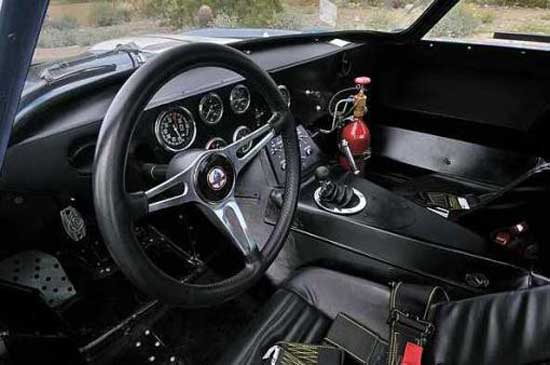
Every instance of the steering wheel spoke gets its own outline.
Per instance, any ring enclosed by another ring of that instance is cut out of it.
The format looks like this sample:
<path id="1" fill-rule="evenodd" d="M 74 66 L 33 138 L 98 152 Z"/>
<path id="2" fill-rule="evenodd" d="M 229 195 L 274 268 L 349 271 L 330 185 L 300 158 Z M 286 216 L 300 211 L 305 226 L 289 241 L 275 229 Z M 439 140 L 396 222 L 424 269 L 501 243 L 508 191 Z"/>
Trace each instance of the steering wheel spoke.
<path id="1" fill-rule="evenodd" d="M 244 216 L 235 198 L 231 197 L 222 203 L 214 207 L 205 207 L 207 215 L 214 225 L 218 227 L 230 240 L 233 245 L 241 252 L 247 261 L 251 261 L 258 258 L 259 250 L 257 245 L 249 230 Z"/>
<path id="2" fill-rule="evenodd" d="M 277 113 L 273 113 L 269 121 L 265 124 L 244 137 L 236 141 L 224 148 L 222 150 L 233 163 L 237 176 L 241 170 L 252 161 L 257 154 L 269 143 L 276 134 L 273 124 L 282 117 Z M 260 139 L 246 152 L 242 154 L 242 151 L 248 144 L 253 143 L 256 139 Z"/>
<path id="3" fill-rule="evenodd" d="M 147 206 L 146 213 L 152 213 L 161 210 L 185 204 L 191 202 L 196 202 L 198 199 L 192 183 L 192 175 L 197 162 L 200 159 L 195 159 L 187 168 L 163 182 L 147 190 L 143 193 Z M 161 197 L 158 199 L 154 198 Z"/>

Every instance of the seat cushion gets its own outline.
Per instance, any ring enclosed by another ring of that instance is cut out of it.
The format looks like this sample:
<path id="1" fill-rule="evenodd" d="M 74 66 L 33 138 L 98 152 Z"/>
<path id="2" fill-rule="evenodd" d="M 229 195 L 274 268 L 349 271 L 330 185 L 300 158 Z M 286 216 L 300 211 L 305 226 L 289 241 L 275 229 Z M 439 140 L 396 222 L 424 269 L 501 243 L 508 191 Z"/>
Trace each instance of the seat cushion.
<path id="1" fill-rule="evenodd" d="M 388 287 L 359 278 L 321 268 L 309 268 L 301 271 L 278 291 L 248 327 L 244 334 L 233 343 L 219 362 L 220 365 L 262 365 L 261 358 L 269 348 L 279 341 L 288 341 L 306 343 L 319 343 L 326 334 L 331 323 L 338 313 L 343 312 L 360 322 L 368 325 L 368 327 L 382 337 L 388 340 L 388 327 L 386 323 L 390 291 Z"/>

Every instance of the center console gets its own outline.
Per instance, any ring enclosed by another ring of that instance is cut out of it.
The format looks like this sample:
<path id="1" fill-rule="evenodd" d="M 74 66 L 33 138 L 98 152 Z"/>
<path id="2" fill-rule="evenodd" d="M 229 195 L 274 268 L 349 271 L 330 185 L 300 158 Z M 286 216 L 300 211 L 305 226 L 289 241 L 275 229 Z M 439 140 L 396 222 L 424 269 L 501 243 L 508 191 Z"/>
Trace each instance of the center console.
<path id="1" fill-rule="evenodd" d="M 382 268 L 376 275 L 392 280 L 411 274 L 411 281 L 420 278 L 437 281 L 468 292 L 481 289 L 471 287 L 466 278 L 476 275 L 487 277 L 485 290 L 490 292 L 509 287 L 510 282 L 516 283 L 518 288 L 528 285 L 530 273 L 523 269 L 488 258 L 488 244 L 484 238 L 452 221 L 431 212 L 411 201 L 363 177 L 345 170 L 339 165 L 320 166 L 328 162 L 306 130 L 300 126 L 299 131 L 303 178 L 299 201 L 292 230 L 302 265 L 314 265 L 321 261 L 340 264 L 350 268 L 355 267 L 359 270 L 370 270 L 375 267 Z M 284 154 L 280 138 L 275 138 L 268 148 L 269 159 L 279 183 L 284 184 Z M 271 193 L 271 202 L 266 212 L 266 223 L 273 223 L 278 217 L 278 210 L 284 198 L 280 189 Z M 316 179 L 309 178 L 314 171 Z"/>

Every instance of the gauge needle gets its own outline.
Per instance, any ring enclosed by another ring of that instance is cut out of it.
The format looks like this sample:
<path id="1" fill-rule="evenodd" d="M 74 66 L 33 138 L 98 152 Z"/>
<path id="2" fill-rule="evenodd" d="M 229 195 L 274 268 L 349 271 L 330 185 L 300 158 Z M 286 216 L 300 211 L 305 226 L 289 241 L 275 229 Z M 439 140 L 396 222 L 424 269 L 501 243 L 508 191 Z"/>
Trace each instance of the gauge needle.
<path id="1" fill-rule="evenodd" d="M 181 134 L 176 125 L 174 124 L 172 124 L 173 129 L 176 133 L 178 136 L 178 138 L 182 138 Z"/>

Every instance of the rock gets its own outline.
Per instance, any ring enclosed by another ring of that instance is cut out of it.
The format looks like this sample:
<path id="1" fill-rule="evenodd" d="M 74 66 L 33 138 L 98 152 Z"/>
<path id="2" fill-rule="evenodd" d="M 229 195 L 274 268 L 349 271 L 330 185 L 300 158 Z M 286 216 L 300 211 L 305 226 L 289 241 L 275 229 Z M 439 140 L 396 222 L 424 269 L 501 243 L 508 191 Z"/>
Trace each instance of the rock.
<path id="1" fill-rule="evenodd" d="M 207 5 L 202 5 L 197 12 L 196 16 L 197 22 L 200 27 L 205 27 L 209 26 L 213 22 L 214 16 L 213 11 L 211 7 Z"/>

